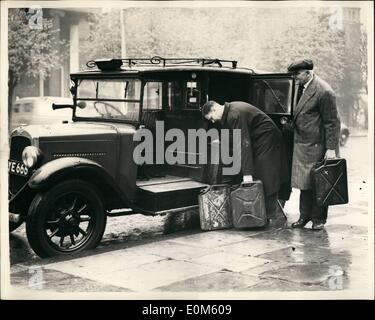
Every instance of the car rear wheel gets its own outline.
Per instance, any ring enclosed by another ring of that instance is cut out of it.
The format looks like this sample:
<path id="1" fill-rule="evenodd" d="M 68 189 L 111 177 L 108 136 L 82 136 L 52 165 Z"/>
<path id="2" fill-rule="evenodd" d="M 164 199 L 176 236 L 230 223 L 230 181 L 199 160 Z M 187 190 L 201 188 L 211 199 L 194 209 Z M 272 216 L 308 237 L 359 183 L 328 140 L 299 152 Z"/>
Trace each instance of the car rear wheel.
<path id="1" fill-rule="evenodd" d="M 81 180 L 70 180 L 60 183 L 48 190 L 38 193 L 33 200 L 30 206 L 26 223 L 26 231 L 28 240 L 35 253 L 41 257 L 70 254 L 95 247 L 100 241 L 104 232 L 106 224 L 106 216 L 101 198 L 95 188 L 91 184 Z"/>

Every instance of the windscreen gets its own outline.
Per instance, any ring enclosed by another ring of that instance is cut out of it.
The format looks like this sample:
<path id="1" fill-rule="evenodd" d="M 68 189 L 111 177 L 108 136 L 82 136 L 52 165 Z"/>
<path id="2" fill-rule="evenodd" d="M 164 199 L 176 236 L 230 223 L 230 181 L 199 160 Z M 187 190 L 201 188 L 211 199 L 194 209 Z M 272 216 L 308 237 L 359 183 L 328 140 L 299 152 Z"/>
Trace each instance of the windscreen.
<path id="1" fill-rule="evenodd" d="M 86 79 L 78 81 L 77 96 L 77 106 L 75 116 L 85 118 L 112 119 L 130 121 L 138 121 L 139 119 L 140 98 L 141 90 L 141 81 L 136 79 L 103 79 Z"/>

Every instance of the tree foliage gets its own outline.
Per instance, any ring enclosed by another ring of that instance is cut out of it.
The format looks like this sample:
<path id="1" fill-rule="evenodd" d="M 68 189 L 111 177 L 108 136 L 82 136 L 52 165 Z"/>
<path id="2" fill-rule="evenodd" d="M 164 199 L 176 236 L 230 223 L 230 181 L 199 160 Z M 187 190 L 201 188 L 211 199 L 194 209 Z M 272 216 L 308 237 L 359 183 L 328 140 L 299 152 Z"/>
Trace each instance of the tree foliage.
<path id="1" fill-rule="evenodd" d="M 285 70 L 290 63 L 296 60 L 306 58 L 311 58 L 314 62 L 316 73 L 328 82 L 333 88 L 336 91 L 340 89 L 344 77 L 345 57 L 345 45 L 343 31 L 331 29 L 329 25 L 329 14 L 321 13 L 314 11 L 309 11 L 301 14 L 295 24 L 288 27 L 283 34 L 281 34 L 270 43 L 265 45 L 264 49 L 267 53 L 266 63 L 270 66 L 272 66 L 274 71 L 279 70 Z"/>
<path id="2" fill-rule="evenodd" d="M 81 41 L 80 50 L 80 60 L 82 67 L 87 61 L 91 60 L 120 57 L 121 53 L 121 35 L 120 14 L 120 10 L 109 9 L 107 10 L 90 13 L 88 17 L 88 31 Z"/>
<path id="3" fill-rule="evenodd" d="M 126 37 L 129 56 L 146 57 L 157 55 L 168 57 L 207 57 L 239 60 L 239 66 L 246 66 L 262 70 L 278 72 L 286 72 L 288 64 L 298 59 L 310 58 L 314 61 L 316 73 L 330 84 L 337 94 L 339 111 L 345 122 L 350 122 L 350 116 L 354 116 L 354 105 L 359 98 L 360 93 L 366 85 L 367 77 L 366 37 L 362 36 L 361 47 L 357 41 L 357 30 L 352 26 L 342 29 L 333 26 L 331 12 L 326 9 L 306 8 L 240 8 L 172 8 L 161 8 L 150 10 L 135 8 L 126 10 Z"/>
<path id="4" fill-rule="evenodd" d="M 311 58 L 315 65 L 315 72 L 332 86 L 338 97 L 339 110 L 347 121 L 360 92 L 366 87 L 367 77 L 367 40 L 363 33 L 361 44 L 356 43 L 356 31 L 352 26 L 348 26 L 351 37 L 346 34 L 346 30 L 333 27 L 329 10 L 304 7 L 236 8 L 231 7 L 221 8 L 180 8 L 173 8 L 128 8 L 124 10 L 126 49 L 128 57 L 144 58 L 156 56 L 175 58 L 206 57 L 239 60 L 239 65 L 267 71 L 286 72 L 288 65 L 293 61 L 303 58 Z M 83 52 L 86 57 L 94 58 L 107 57 L 119 57 L 121 50 L 121 34 L 119 10 L 111 12 L 101 13 L 92 16 L 87 45 Z"/>
<path id="5" fill-rule="evenodd" d="M 8 86 L 9 84 L 8 98 L 9 116 L 11 116 L 11 106 L 14 89 L 23 77 L 37 77 L 40 75 L 45 77 L 49 75 L 52 69 L 59 67 L 62 63 L 63 55 L 55 45 L 54 39 L 55 33 L 59 31 L 53 29 L 53 23 L 51 19 L 43 18 L 43 29 L 34 29 L 30 28 L 28 19 L 26 14 L 26 10 L 22 9 L 10 9 L 8 17 L 8 49 L 9 69 Z"/>
<path id="6" fill-rule="evenodd" d="M 368 86 L 367 82 L 368 76 L 368 61 L 367 46 L 368 38 L 366 33 L 362 30 L 361 29 L 360 44 L 360 64 L 361 78 L 362 86 L 364 89 L 364 91 L 367 95 L 368 91 Z"/>

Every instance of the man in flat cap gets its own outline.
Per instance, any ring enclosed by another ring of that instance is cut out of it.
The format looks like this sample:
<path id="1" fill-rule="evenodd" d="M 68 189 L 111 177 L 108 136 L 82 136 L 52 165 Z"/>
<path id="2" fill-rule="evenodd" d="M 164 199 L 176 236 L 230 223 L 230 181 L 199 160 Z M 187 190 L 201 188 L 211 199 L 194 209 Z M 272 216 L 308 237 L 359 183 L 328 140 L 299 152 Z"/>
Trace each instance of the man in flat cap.
<path id="1" fill-rule="evenodd" d="M 337 111 L 335 94 L 331 87 L 324 81 L 314 74 L 312 60 L 305 59 L 293 63 L 288 67 L 288 71 L 294 73 L 298 87 L 297 94 L 297 102 L 294 112 L 294 144 L 292 168 L 292 187 L 300 190 L 300 217 L 298 221 L 292 224 L 292 228 L 302 228 L 312 219 L 312 230 L 322 230 L 327 219 L 328 207 L 319 207 L 314 203 L 311 180 L 311 170 L 314 164 L 320 161 L 325 157 L 330 158 L 337 156 L 336 151 L 338 149 L 340 129 L 340 122 Z"/>

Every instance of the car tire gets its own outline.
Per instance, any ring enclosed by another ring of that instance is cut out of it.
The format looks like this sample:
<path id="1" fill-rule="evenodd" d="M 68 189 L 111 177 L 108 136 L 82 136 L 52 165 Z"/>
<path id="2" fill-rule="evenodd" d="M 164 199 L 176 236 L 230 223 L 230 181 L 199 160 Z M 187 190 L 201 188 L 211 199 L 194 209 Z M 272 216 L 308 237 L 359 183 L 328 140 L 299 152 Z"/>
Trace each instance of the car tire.
<path id="1" fill-rule="evenodd" d="M 107 219 L 103 205 L 103 202 L 96 188 L 91 184 L 82 180 L 67 180 L 56 185 L 49 189 L 38 193 L 31 203 L 26 221 L 26 232 L 29 243 L 31 247 L 37 255 L 43 258 L 51 256 L 71 254 L 96 247 L 103 235 L 105 228 Z M 68 246 L 65 242 L 68 237 Z"/>
<path id="2" fill-rule="evenodd" d="M 348 136 L 347 138 L 347 136 L 342 136 L 340 140 L 340 146 L 345 146 L 347 141 Z"/>
<path id="3" fill-rule="evenodd" d="M 21 226 L 24 221 L 17 222 L 9 221 L 9 232 L 13 232 L 15 230 L 20 226 Z"/>

